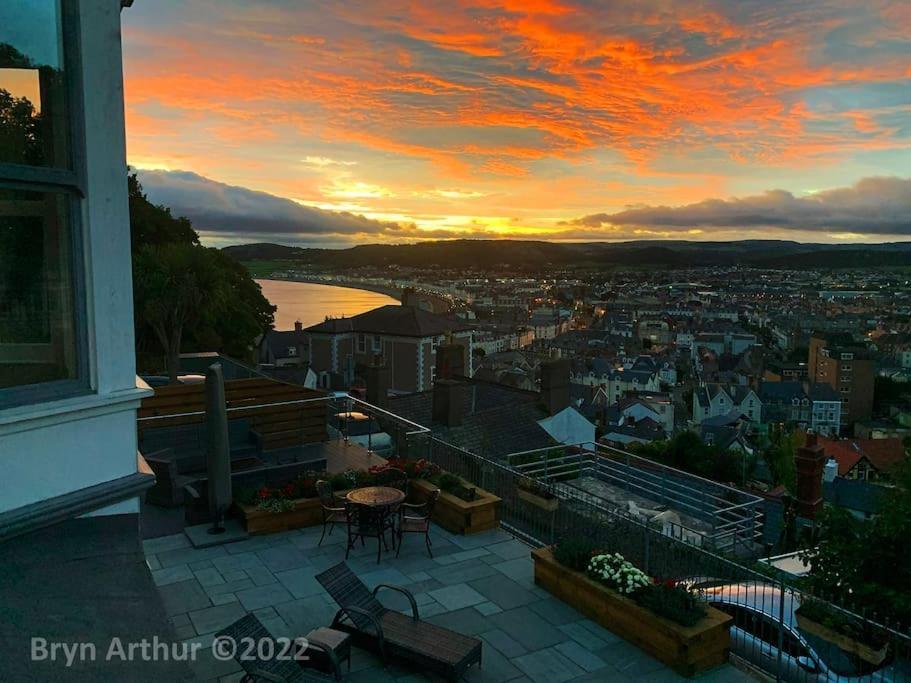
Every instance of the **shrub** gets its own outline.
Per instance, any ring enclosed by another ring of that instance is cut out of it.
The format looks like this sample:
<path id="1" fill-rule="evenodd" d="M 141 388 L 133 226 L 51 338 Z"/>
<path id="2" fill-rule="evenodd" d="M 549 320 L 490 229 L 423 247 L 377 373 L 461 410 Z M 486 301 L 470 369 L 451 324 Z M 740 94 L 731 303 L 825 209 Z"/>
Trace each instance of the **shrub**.
<path id="1" fill-rule="evenodd" d="M 329 481 L 334 492 L 351 488 L 351 483 L 348 477 L 343 473 L 339 473 L 332 476 Z"/>
<path id="2" fill-rule="evenodd" d="M 518 488 L 522 489 L 547 500 L 551 500 L 557 498 L 546 485 L 530 477 L 523 477 L 518 479 L 516 484 Z"/>
<path id="3" fill-rule="evenodd" d="M 633 593 L 632 597 L 636 603 L 642 606 L 659 616 L 684 626 L 692 626 L 699 622 L 706 614 L 706 606 L 698 598 L 683 587 L 677 585 L 672 581 L 653 583 L 642 587 Z"/>
<path id="4" fill-rule="evenodd" d="M 432 463 L 425 459 L 413 460 L 409 460 L 402 458 L 389 459 L 386 464 L 373 466 L 368 470 L 372 474 L 376 474 L 391 468 L 402 470 L 406 475 L 408 479 L 429 479 L 441 472 L 439 466 Z"/>
<path id="5" fill-rule="evenodd" d="M 799 607 L 797 613 L 854 640 L 865 643 L 875 648 L 879 648 L 885 644 L 886 640 L 881 633 L 874 632 L 869 623 L 852 617 L 821 600 L 810 598 L 804 598 Z"/>
<path id="6" fill-rule="evenodd" d="M 591 559 L 597 553 L 598 547 L 592 540 L 584 538 L 570 538 L 558 542 L 554 548 L 554 558 L 560 564 L 570 569 L 577 571 L 585 572 L 588 568 Z"/>
<path id="7" fill-rule="evenodd" d="M 591 558 L 587 570 L 588 575 L 594 580 L 605 585 L 622 594 L 629 595 L 641 588 L 649 586 L 651 582 L 648 576 L 629 562 L 618 553 L 596 555 Z"/>

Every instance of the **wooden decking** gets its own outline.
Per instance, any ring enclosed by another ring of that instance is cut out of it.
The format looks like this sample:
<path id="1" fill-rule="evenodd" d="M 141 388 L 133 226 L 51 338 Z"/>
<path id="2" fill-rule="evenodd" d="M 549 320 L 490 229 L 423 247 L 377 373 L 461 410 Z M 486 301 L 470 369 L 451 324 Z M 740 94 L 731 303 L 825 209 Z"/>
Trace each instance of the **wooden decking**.
<path id="1" fill-rule="evenodd" d="M 341 473 L 349 469 L 365 470 L 376 465 L 386 464 L 386 459 L 369 451 L 362 446 L 352 442 L 345 443 L 343 439 L 308 444 L 301 446 L 302 451 L 315 459 L 320 458 L 325 458 L 327 465 L 327 472 L 331 474 Z"/>

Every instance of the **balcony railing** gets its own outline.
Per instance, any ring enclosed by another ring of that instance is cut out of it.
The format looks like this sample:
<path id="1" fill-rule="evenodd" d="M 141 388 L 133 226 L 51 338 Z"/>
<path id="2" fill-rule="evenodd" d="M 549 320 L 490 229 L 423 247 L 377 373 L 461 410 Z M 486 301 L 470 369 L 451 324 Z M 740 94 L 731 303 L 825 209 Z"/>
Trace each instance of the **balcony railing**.
<path id="1" fill-rule="evenodd" d="M 759 554 L 762 550 L 762 499 L 746 492 L 598 443 L 585 442 L 572 445 L 533 450 L 509 455 L 506 460 L 524 474 L 543 482 L 560 482 L 565 495 L 572 495 L 580 489 L 603 498 L 603 505 L 644 520 L 653 520 L 661 525 L 665 532 L 682 540 L 716 550 L 748 556 Z"/>

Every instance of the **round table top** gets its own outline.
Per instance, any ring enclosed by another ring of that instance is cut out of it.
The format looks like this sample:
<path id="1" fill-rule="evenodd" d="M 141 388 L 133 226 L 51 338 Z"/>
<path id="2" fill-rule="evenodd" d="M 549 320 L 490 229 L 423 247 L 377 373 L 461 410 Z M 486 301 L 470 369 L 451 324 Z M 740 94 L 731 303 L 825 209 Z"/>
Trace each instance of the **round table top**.
<path id="1" fill-rule="evenodd" d="M 388 506 L 403 502 L 406 496 L 404 492 L 396 488 L 379 486 L 371 486 L 355 489 L 349 492 L 346 497 L 350 502 L 373 507 Z"/>

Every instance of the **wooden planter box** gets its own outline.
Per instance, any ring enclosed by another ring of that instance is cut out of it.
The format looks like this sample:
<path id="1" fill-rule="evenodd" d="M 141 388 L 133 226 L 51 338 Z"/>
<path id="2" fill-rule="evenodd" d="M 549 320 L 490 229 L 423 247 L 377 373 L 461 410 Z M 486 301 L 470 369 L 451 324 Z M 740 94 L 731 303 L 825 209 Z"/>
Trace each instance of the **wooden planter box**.
<path id="1" fill-rule="evenodd" d="M 450 532 L 465 535 L 499 528 L 499 508 L 500 498 L 463 480 L 463 485 L 475 488 L 479 496 L 478 500 L 467 502 L 442 490 L 434 509 L 432 521 Z M 428 481 L 421 479 L 412 479 L 409 483 L 409 491 L 412 502 L 419 504 L 426 502 L 430 494 L 437 487 Z"/>
<path id="2" fill-rule="evenodd" d="M 252 535 L 262 535 L 322 524 L 322 512 L 319 498 L 303 498 L 294 500 L 295 508 L 286 512 L 274 512 L 258 509 L 254 506 L 236 503 L 240 512 L 247 532 Z"/>
<path id="3" fill-rule="evenodd" d="M 835 645 L 842 650 L 855 655 L 867 662 L 874 665 L 880 665 L 886 658 L 888 651 L 888 643 L 879 648 L 855 639 L 839 632 L 802 614 L 798 608 L 795 613 L 798 627 L 807 632 Z"/>
<path id="4" fill-rule="evenodd" d="M 323 520 L 320 499 L 316 497 L 295 499 L 295 508 L 291 511 L 276 513 L 258 509 L 254 506 L 235 503 L 241 514 L 247 532 L 252 535 L 259 535 L 273 533 L 312 526 L 321 525 Z M 334 491 L 339 506 L 344 506 L 343 502 L 349 490 Z"/>
<path id="5" fill-rule="evenodd" d="M 535 493 L 520 487 L 516 489 L 519 498 L 524 501 L 547 512 L 553 512 L 559 508 L 559 499 L 555 497 L 553 498 L 546 498 Z"/>
<path id="6" fill-rule="evenodd" d="M 590 579 L 584 573 L 571 570 L 558 563 L 549 548 L 532 550 L 535 569 L 535 583 L 594 621 L 639 647 L 684 676 L 690 677 L 727 662 L 730 645 L 730 628 L 732 617 L 709 606 L 706 617 L 694 626 L 686 627 L 656 615 L 633 601 Z"/>

